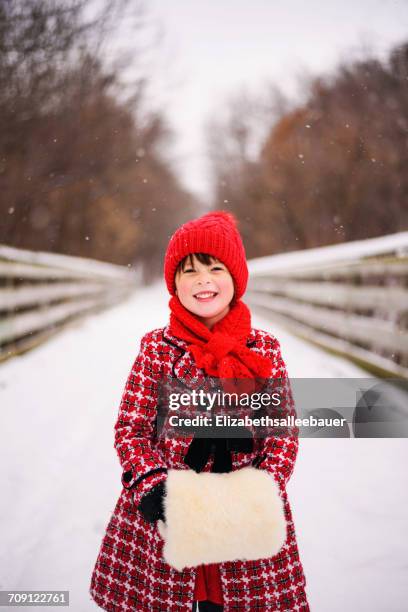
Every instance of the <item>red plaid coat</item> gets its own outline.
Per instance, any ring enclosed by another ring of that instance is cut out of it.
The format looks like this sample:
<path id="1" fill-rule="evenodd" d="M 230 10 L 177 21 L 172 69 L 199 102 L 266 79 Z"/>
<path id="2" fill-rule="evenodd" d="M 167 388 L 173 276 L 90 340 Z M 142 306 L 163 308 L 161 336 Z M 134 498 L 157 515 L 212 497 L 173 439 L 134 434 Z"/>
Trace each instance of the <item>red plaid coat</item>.
<path id="1" fill-rule="evenodd" d="M 195 364 L 186 342 L 170 334 L 167 327 L 151 331 L 142 338 L 140 351 L 129 374 L 121 401 L 115 429 L 115 445 L 123 470 L 122 479 L 123 489 L 107 526 L 92 575 L 90 589 L 91 596 L 100 607 L 111 612 L 134 611 L 159 612 L 191 612 L 197 568 L 191 567 L 179 572 L 167 564 L 162 557 L 163 540 L 155 524 L 147 523 L 137 509 L 142 496 L 158 483 L 166 479 L 166 469 L 190 469 L 183 461 L 192 438 L 163 438 L 155 436 L 158 396 L 157 385 L 161 375 L 174 376 L 185 385 L 205 374 Z M 273 557 L 250 561 L 223 562 L 219 565 L 224 599 L 224 610 L 248 612 L 255 610 L 309 610 L 305 590 L 306 581 L 299 555 L 291 511 L 286 492 L 286 484 L 293 470 L 298 450 L 298 437 L 254 439 L 253 453 L 233 452 L 233 471 L 252 464 L 271 473 L 279 485 L 283 500 L 288 529 L 286 542 L 278 554 Z M 252 328 L 246 344 L 260 354 L 270 357 L 273 362 L 272 377 L 283 378 L 287 376 L 278 341 L 272 334 Z M 213 460 L 211 456 L 203 471 L 210 471 Z M 292 396 L 289 388 L 291 412 L 295 414 Z"/>

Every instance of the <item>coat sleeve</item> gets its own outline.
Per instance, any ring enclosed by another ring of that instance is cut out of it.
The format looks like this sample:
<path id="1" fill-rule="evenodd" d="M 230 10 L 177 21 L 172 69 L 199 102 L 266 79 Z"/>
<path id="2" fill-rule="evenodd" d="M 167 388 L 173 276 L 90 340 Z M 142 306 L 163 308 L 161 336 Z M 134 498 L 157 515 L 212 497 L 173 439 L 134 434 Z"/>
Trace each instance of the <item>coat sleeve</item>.
<path id="1" fill-rule="evenodd" d="M 167 468 L 161 453 L 154 447 L 155 423 L 157 412 L 158 388 L 158 382 L 160 375 L 160 368 L 152 332 L 148 332 L 142 339 L 139 353 L 135 360 L 127 380 L 120 404 L 118 417 L 114 428 L 115 434 L 115 447 L 123 470 L 122 483 L 126 489 L 132 489 L 134 504 L 139 505 L 141 498 L 157 484 L 166 479 L 167 473 Z"/>
<path id="2" fill-rule="evenodd" d="M 264 438 L 260 452 L 259 459 L 256 463 L 256 468 L 267 470 L 274 478 L 278 484 L 281 491 L 285 489 L 288 481 L 293 472 L 298 450 L 298 441 L 299 427 L 293 427 L 286 431 L 285 435 L 277 436 L 268 436 Z M 289 416 L 296 418 L 296 412 L 295 405 L 286 366 L 282 357 L 279 341 L 273 336 L 268 353 L 273 361 L 272 378 L 280 379 L 279 383 L 281 402 L 279 409 L 279 415 L 273 415 L 282 418 Z"/>

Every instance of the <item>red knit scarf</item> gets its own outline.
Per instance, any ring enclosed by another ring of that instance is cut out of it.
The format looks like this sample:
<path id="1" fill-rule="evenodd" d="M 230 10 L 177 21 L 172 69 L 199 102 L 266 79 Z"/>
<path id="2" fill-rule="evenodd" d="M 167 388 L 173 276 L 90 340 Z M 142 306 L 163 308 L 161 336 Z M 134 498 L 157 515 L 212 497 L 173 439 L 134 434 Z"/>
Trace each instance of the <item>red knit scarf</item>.
<path id="1" fill-rule="evenodd" d="M 240 300 L 234 303 L 226 315 L 219 321 L 210 330 L 192 313 L 183 306 L 176 295 L 169 300 L 170 313 L 170 333 L 188 342 L 188 348 L 193 354 L 196 364 L 208 374 L 230 382 L 234 379 L 245 379 L 266 378 L 270 376 L 272 367 L 271 360 L 250 350 L 245 343 L 251 331 L 251 315 L 247 306 Z"/>

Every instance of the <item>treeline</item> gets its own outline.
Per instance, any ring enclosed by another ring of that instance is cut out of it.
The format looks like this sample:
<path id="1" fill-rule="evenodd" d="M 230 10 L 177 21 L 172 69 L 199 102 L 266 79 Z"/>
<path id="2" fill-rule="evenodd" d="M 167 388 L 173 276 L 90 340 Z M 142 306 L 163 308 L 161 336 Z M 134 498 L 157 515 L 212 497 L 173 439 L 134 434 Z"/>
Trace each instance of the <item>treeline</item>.
<path id="1" fill-rule="evenodd" d="M 161 269 L 163 253 L 169 236 L 176 226 L 190 216 L 195 203 L 192 196 L 180 184 L 170 163 L 162 153 L 172 136 L 161 112 L 147 112 L 146 75 L 140 75 L 125 86 L 122 74 L 131 61 L 137 65 L 141 58 L 134 54 L 130 57 L 119 56 L 110 65 L 102 60 L 105 48 L 122 14 L 128 18 L 131 10 L 135 25 L 135 37 L 142 30 L 145 16 L 139 1 L 111 0 L 99 4 L 101 10 L 91 17 L 93 4 L 87 0 L 3 0 L 0 8 L 0 243 L 27 249 L 49 251 L 99 259 L 125 265 L 143 263 L 145 278 L 150 278 Z"/>
<path id="2" fill-rule="evenodd" d="M 233 101 L 225 119 L 211 122 L 210 155 L 214 179 L 214 207 L 225 206 L 239 217 L 249 257 L 379 236 L 408 229 L 408 43 L 393 49 L 385 62 L 369 56 L 340 65 L 330 77 L 307 79 L 304 102 L 294 107 L 277 87 L 261 101 L 239 96 Z"/>

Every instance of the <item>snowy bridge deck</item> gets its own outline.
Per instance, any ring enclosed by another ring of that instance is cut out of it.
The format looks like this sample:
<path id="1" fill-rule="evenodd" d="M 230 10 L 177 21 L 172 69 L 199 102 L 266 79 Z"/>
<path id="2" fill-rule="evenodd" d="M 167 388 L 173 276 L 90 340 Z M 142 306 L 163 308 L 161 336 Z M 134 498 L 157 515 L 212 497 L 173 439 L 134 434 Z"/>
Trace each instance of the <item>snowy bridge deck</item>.
<path id="1" fill-rule="evenodd" d="M 78 323 L 36 350 L 5 363 L 0 368 L 0 386 L 2 415 L 1 508 L 0 589 L 70 589 L 70 609 L 80 612 L 97 609 L 88 593 L 91 573 L 105 528 L 120 492 L 120 467 L 113 445 L 113 428 L 124 384 L 144 332 L 166 324 L 167 298 L 163 285 L 141 291 L 119 306 Z M 392 439 L 302 439 L 294 474 L 288 486 L 311 607 L 314 612 L 341 612 L 345 610 L 398 612 L 405 609 L 408 596 L 406 543 L 408 534 L 406 471 L 408 445 L 406 440 Z M 253 326 L 272 330 L 280 342 L 290 377 L 358 377 L 367 375 L 354 366 L 298 339 L 267 321 L 254 317 Z"/>

